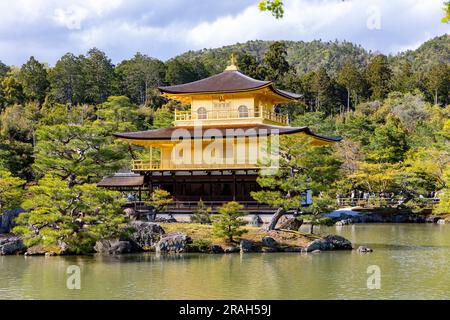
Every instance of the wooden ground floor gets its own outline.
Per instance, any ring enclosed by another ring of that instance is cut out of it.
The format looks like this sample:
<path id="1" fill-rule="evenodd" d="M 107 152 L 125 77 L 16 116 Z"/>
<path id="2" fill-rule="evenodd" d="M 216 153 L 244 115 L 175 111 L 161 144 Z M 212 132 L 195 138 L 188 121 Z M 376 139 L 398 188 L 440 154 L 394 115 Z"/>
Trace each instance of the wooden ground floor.
<path id="1" fill-rule="evenodd" d="M 260 204 L 252 198 L 251 193 L 262 189 L 257 182 L 258 173 L 257 170 L 222 170 L 218 171 L 189 171 L 185 172 L 175 171 L 145 172 L 140 175 L 134 175 L 134 180 L 140 180 L 139 185 L 132 187 L 130 185 L 131 178 L 123 175 L 121 179 L 115 176 L 114 185 L 109 185 L 106 178 L 99 186 L 122 191 L 134 193 L 137 205 L 144 203 L 155 189 L 159 188 L 167 191 L 173 196 L 174 202 L 169 208 L 171 213 L 189 213 L 195 210 L 199 201 L 204 201 L 205 205 L 216 212 L 218 207 L 230 201 L 236 201 L 240 203 L 244 206 L 246 212 L 252 213 L 263 212 L 273 212 L 273 209 L 265 205 Z M 120 180 L 123 180 L 123 186 L 120 186 Z"/>

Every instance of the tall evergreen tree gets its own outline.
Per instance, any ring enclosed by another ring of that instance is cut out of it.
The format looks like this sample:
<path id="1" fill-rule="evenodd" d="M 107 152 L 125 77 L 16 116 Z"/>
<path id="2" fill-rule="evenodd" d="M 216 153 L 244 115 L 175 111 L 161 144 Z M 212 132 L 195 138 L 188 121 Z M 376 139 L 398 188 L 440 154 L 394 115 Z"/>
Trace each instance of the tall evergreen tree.
<path id="1" fill-rule="evenodd" d="M 270 45 L 269 50 L 264 57 L 264 64 L 267 69 L 267 74 L 266 79 L 279 83 L 284 75 L 290 70 L 290 66 L 287 60 L 287 49 L 285 43 L 277 41 Z"/>
<path id="2" fill-rule="evenodd" d="M 347 111 L 350 111 L 351 105 L 351 100 L 353 96 L 354 101 L 353 101 L 356 106 L 358 97 L 361 94 L 364 87 L 364 80 L 363 76 L 359 70 L 356 61 L 350 58 L 346 59 L 342 68 L 338 73 L 337 82 L 347 90 Z"/>
<path id="3" fill-rule="evenodd" d="M 434 98 L 434 102 L 437 106 L 440 102 L 446 103 L 450 97 L 450 67 L 445 64 L 441 63 L 433 66 L 433 67 L 427 77 L 427 81 L 426 82 L 428 90 L 431 92 Z"/>
<path id="4" fill-rule="evenodd" d="M 86 89 L 87 89 L 83 65 L 85 62 L 85 57 L 81 56 L 77 57 L 71 53 L 67 53 L 56 63 L 55 67 L 51 70 L 50 75 L 52 93 L 57 102 L 75 104 L 82 103 L 85 101 Z"/>
<path id="5" fill-rule="evenodd" d="M 84 61 L 84 73 L 86 81 L 86 94 L 88 102 L 99 103 L 105 102 L 108 96 L 110 96 L 113 91 L 114 81 L 114 66 L 111 61 L 106 55 L 105 53 L 94 47 L 93 49 L 89 50 L 86 58 Z"/>
<path id="6" fill-rule="evenodd" d="M 316 111 L 321 111 L 327 114 L 332 114 L 337 104 L 337 100 L 334 81 L 330 77 L 324 67 L 321 67 L 315 72 L 312 85 L 315 94 L 316 100 L 315 107 L 316 105 Z"/>
<path id="7" fill-rule="evenodd" d="M 366 76 L 371 88 L 372 95 L 372 99 L 377 100 L 381 100 L 387 97 L 387 95 L 389 92 L 391 83 L 392 73 L 387 57 L 385 55 L 379 54 L 372 59 L 369 64 L 367 69 Z"/>
<path id="8" fill-rule="evenodd" d="M 49 87 L 48 74 L 46 68 L 43 64 L 38 61 L 32 56 L 20 69 L 19 78 L 21 84 L 25 95 L 28 100 L 34 100 L 42 103 L 46 97 Z"/>
<path id="9" fill-rule="evenodd" d="M 115 71 L 119 74 L 120 82 L 120 91 L 132 99 L 132 101 L 141 105 L 148 105 L 155 88 L 164 84 L 166 72 L 166 67 L 162 61 L 147 56 L 140 53 L 137 53 L 132 59 L 125 61 L 118 65 Z"/>

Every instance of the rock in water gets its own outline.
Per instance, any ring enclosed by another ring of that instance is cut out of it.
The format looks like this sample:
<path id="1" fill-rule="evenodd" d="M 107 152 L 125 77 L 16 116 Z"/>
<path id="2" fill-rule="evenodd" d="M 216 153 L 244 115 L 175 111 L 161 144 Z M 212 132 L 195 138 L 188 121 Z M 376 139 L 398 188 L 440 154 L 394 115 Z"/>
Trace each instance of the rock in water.
<path id="1" fill-rule="evenodd" d="M 262 238 L 262 242 L 263 246 L 270 247 L 272 248 L 277 246 L 277 243 L 275 239 L 271 237 L 267 236 Z"/>
<path id="2" fill-rule="evenodd" d="M 370 253 L 374 251 L 370 248 L 364 246 L 360 246 L 357 250 L 358 253 Z"/>
<path id="3" fill-rule="evenodd" d="M 311 252 L 318 250 L 322 251 L 345 250 L 353 250 L 352 244 L 350 241 L 340 236 L 334 235 L 330 235 L 320 239 L 314 240 L 307 246 L 306 251 Z"/>
<path id="4" fill-rule="evenodd" d="M 173 233 L 171 234 L 163 235 L 160 241 L 156 245 L 156 252 L 163 253 L 168 253 L 172 252 L 175 253 L 179 253 L 186 252 L 188 244 L 192 244 L 192 239 L 184 233 Z"/>
<path id="5" fill-rule="evenodd" d="M 241 240 L 240 245 L 240 249 L 241 253 L 247 253 L 252 252 L 253 247 L 253 243 L 251 241 L 245 240 Z"/>
<path id="6" fill-rule="evenodd" d="M 155 246 L 161 239 L 161 238 L 165 233 L 164 229 L 158 224 L 148 222 L 136 221 L 131 223 L 131 227 L 135 230 L 131 236 L 129 240 L 133 245 L 137 251 L 146 251 Z"/>
<path id="7" fill-rule="evenodd" d="M 132 252 L 132 246 L 130 242 L 129 241 L 109 240 L 102 240 L 97 242 L 94 248 L 97 253 L 115 255 L 130 253 Z"/>
<path id="8" fill-rule="evenodd" d="M 440 217 L 436 216 L 429 216 L 426 218 L 426 222 L 429 223 L 437 223 L 440 219 Z"/>
<path id="9" fill-rule="evenodd" d="M 13 255 L 23 253 L 26 249 L 26 247 L 23 242 L 21 237 L 20 236 L 16 236 L 10 235 L 12 236 L 7 236 L 3 238 L 0 238 L 0 255 Z"/>
<path id="10" fill-rule="evenodd" d="M 295 218 L 289 218 L 285 216 L 284 216 L 282 217 L 281 217 L 277 224 L 276 229 L 285 230 L 289 230 L 298 231 L 303 224 L 303 220 L 302 220 Z"/>

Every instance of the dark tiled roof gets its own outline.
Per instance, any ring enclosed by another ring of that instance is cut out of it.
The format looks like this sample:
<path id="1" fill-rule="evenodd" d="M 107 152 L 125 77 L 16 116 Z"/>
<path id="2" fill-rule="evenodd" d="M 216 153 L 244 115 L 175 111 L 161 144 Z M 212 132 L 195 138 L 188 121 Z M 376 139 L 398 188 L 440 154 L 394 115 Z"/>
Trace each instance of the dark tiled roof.
<path id="1" fill-rule="evenodd" d="M 171 140 L 173 136 L 176 140 L 182 134 L 193 139 L 204 139 L 206 130 L 215 130 L 206 132 L 206 135 L 214 136 L 214 132 L 220 132 L 221 137 L 229 138 L 250 137 L 266 134 L 260 130 L 268 130 L 267 134 L 274 134 L 278 133 L 270 130 L 278 130 L 279 135 L 293 134 L 303 132 L 308 135 L 318 139 L 333 142 L 337 142 L 343 139 L 338 137 L 321 136 L 314 133 L 307 127 L 288 127 L 257 124 L 258 125 L 225 126 L 210 128 L 203 128 L 201 132 L 197 129 L 193 127 L 173 127 L 147 131 L 124 133 L 118 133 L 114 134 L 114 137 L 131 140 Z"/>
<path id="2" fill-rule="evenodd" d="M 97 185 L 98 187 L 111 188 L 135 187 L 142 187 L 144 184 L 144 177 L 135 175 L 131 176 L 125 176 L 115 175 L 117 176 L 109 177 L 104 179 L 99 183 Z"/>
<path id="3" fill-rule="evenodd" d="M 247 76 L 238 71 L 225 71 L 221 73 L 208 78 L 186 84 L 164 87 L 160 87 L 159 89 L 162 93 L 179 94 L 190 94 L 213 93 L 221 93 L 247 91 L 257 90 L 261 88 L 268 87 L 278 94 L 289 99 L 298 99 L 302 97 L 300 95 L 277 89 L 275 87 L 271 81 L 260 81 Z"/>

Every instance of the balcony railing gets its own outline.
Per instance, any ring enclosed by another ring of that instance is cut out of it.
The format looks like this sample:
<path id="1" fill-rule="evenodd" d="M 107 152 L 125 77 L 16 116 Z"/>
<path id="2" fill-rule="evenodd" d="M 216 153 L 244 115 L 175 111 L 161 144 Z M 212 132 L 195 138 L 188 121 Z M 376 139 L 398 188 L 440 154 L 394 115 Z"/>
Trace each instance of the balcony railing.
<path id="1" fill-rule="evenodd" d="M 243 169 L 243 170 L 256 169 L 261 167 L 257 164 L 246 163 L 242 164 L 209 164 L 205 163 L 199 164 L 191 163 L 193 164 L 180 164 L 168 163 L 164 164 L 159 161 L 153 160 L 134 160 L 132 163 L 132 170 L 136 172 L 149 171 L 171 171 L 169 170 L 178 171 L 187 171 L 204 170 L 208 170 Z"/>
<path id="2" fill-rule="evenodd" d="M 262 118 L 268 120 L 285 125 L 289 125 L 289 116 L 272 112 L 250 109 L 248 111 L 244 112 L 232 109 L 217 109 L 207 111 L 201 114 L 195 112 L 189 111 L 179 111 L 175 110 L 175 121 L 207 120 L 242 119 Z"/>

